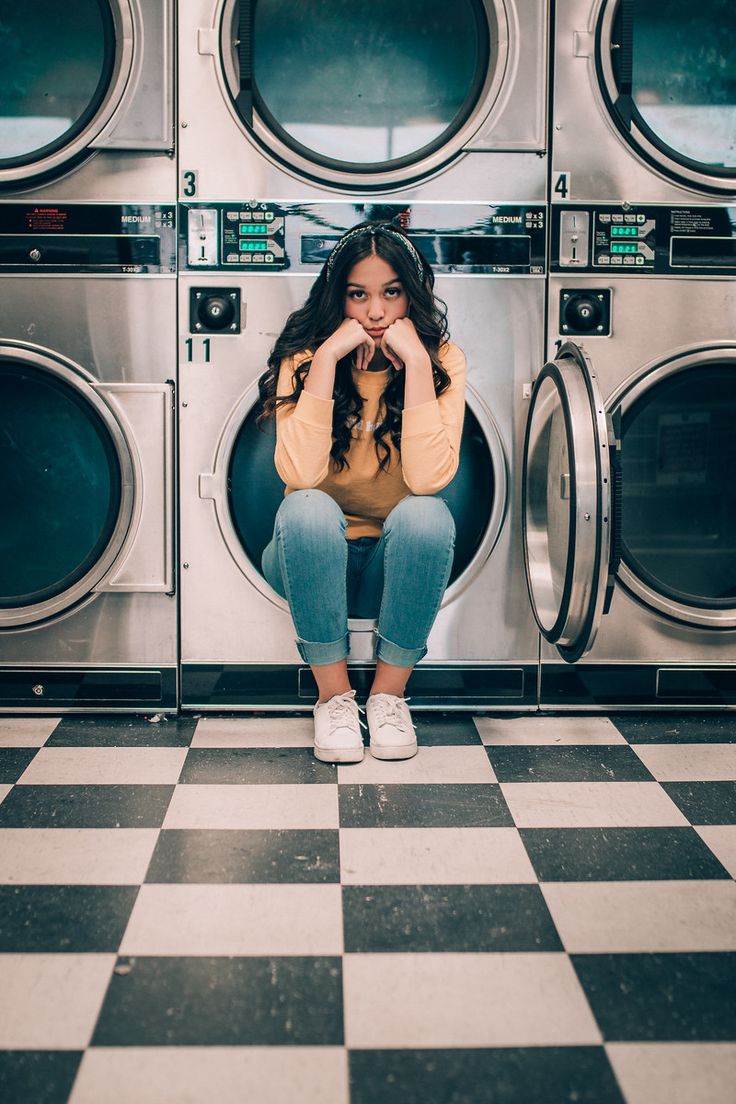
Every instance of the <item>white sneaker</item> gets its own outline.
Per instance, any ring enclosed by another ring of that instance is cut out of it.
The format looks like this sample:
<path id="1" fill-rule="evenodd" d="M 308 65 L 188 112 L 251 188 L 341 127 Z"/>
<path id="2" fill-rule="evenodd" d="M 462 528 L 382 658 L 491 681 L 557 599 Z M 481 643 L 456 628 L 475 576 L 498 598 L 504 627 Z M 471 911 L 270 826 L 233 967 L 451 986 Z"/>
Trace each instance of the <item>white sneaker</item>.
<path id="1" fill-rule="evenodd" d="M 363 759 L 364 749 L 361 727 L 366 728 L 360 718 L 360 710 L 355 698 L 355 690 L 351 690 L 343 694 L 334 696 L 324 703 L 317 702 L 314 707 L 314 754 L 317 759 L 330 763 L 348 763 L 359 762 Z"/>
<path id="2" fill-rule="evenodd" d="M 417 752 L 417 743 L 415 730 L 406 698 L 381 693 L 368 696 L 366 704 L 366 711 L 370 736 L 370 751 L 374 758 L 392 760 L 413 757 Z"/>

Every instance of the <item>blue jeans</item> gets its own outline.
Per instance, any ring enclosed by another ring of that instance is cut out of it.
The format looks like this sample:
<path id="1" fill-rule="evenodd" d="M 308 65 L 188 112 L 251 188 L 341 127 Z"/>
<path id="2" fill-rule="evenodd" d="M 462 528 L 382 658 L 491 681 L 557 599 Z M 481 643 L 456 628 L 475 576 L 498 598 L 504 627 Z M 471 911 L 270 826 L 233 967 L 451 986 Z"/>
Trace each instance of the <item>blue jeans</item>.
<path id="1" fill-rule="evenodd" d="M 276 515 L 273 538 L 262 554 L 262 572 L 273 589 L 287 600 L 296 627 L 298 652 L 311 667 L 339 662 L 348 656 L 348 616 L 378 620 L 376 656 L 388 664 L 411 668 L 427 653 L 426 643 L 447 585 L 453 558 L 456 526 L 444 500 L 431 496 L 407 496 L 387 516 L 381 536 L 346 540 L 346 518 L 337 503 L 323 491 L 312 489 L 292 492 L 282 502 Z"/>

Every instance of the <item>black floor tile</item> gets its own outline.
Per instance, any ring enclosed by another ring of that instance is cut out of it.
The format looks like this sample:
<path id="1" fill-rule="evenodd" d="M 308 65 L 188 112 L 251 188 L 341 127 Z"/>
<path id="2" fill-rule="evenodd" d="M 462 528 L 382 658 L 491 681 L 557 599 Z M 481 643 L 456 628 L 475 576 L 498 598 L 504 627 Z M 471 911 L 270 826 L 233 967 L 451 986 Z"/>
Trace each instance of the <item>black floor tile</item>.
<path id="1" fill-rule="evenodd" d="M 55 747 L 66 746 L 81 747 L 85 746 L 158 747 L 185 747 L 190 745 L 198 718 L 193 716 L 174 716 L 162 714 L 159 722 L 147 721 L 144 716 L 99 715 L 86 717 L 78 716 L 63 717 L 44 746 Z"/>
<path id="2" fill-rule="evenodd" d="M 92 1046 L 210 1046 L 343 1045 L 341 960 L 337 957 L 293 957 L 139 957 L 126 960 L 133 967 L 126 975 L 113 974 L 93 1037 Z"/>
<path id="3" fill-rule="evenodd" d="M 563 1047 L 421 1050 L 356 1050 L 349 1053 L 351 1104 L 570 1104 L 623 1104 L 623 1100 L 603 1047 Z"/>
<path id="4" fill-rule="evenodd" d="M 520 829 L 520 834 L 538 877 L 542 881 L 614 881 L 708 879 L 728 878 L 729 874 L 692 827 L 668 827 L 664 828 L 608 828 Z"/>
<path id="5" fill-rule="evenodd" d="M 343 908 L 346 952 L 364 953 L 391 952 L 498 952 L 559 951 L 563 949 L 539 887 L 535 885 L 414 885 L 398 886 L 343 887 Z"/>
<path id="6" fill-rule="evenodd" d="M 653 777 L 632 749 L 622 745 L 598 745 L 590 746 L 566 745 L 562 746 L 488 746 L 486 750 L 499 782 L 575 782 L 652 781 Z"/>
<path id="7" fill-rule="evenodd" d="M 24 772 L 37 753 L 38 748 L 0 748 L 0 784 L 14 784 Z"/>
<path id="8" fill-rule="evenodd" d="M 339 847 L 338 830 L 253 830 L 173 829 L 161 831 L 146 877 L 146 883 L 273 883 L 340 882 Z"/>
<path id="9" fill-rule="evenodd" d="M 21 785 L 14 787 L 0 806 L 0 827 L 107 828 L 161 828 L 175 787 L 171 785 Z"/>
<path id="10" fill-rule="evenodd" d="M 736 824 L 736 782 L 730 781 L 707 782 L 703 781 L 660 783 L 675 804 L 680 808 L 691 824 L 703 825 Z"/>
<path id="11" fill-rule="evenodd" d="M 4 1104 L 66 1104 L 82 1058 L 82 1052 L 74 1051 L 0 1051 L 0 1101 Z"/>
<path id="12" fill-rule="evenodd" d="M 453 716 L 444 714 L 436 715 L 430 715 L 415 713 L 413 717 L 417 734 L 417 741 L 420 746 L 438 746 L 477 745 L 481 743 L 480 737 L 471 717 L 467 715 Z"/>
<path id="13" fill-rule="evenodd" d="M 204 749 L 195 748 L 189 750 L 179 781 L 185 784 L 270 784 L 337 783 L 336 766 L 315 760 L 312 748 Z"/>
<path id="14" fill-rule="evenodd" d="M 0 953 L 116 953 L 118 949 L 139 890 L 137 886 L 24 885 L 20 886 L 0 886 Z"/>
<path id="15" fill-rule="evenodd" d="M 460 827 L 513 826 L 514 822 L 498 784 L 393 784 L 389 785 L 341 784 L 339 788 L 340 823 L 342 827 Z"/>
<path id="16" fill-rule="evenodd" d="M 606 954 L 570 956 L 605 1041 L 706 1041 L 719 1042 L 736 1040 L 736 954 L 718 953 L 673 953 L 669 954 Z"/>
<path id="17" fill-rule="evenodd" d="M 736 714 L 730 713 L 651 713 L 611 714 L 610 719 L 624 737 L 632 743 L 699 743 L 736 742 Z"/>

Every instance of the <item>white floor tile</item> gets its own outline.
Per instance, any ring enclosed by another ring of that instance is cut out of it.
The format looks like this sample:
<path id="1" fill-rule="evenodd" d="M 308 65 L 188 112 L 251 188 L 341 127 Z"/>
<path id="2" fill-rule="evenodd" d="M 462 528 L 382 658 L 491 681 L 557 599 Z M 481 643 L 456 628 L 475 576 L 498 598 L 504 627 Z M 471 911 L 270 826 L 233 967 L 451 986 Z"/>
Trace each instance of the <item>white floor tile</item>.
<path id="1" fill-rule="evenodd" d="M 349 1104 L 347 1051 L 340 1047 L 164 1047 L 91 1048 L 85 1054 L 68 1104 L 201 1104 L 210 1100 L 214 1104 L 243 1104 L 247 1101 L 270 1104 Z"/>
<path id="2" fill-rule="evenodd" d="M 633 749 L 647 768 L 658 781 L 725 781 L 736 780 L 736 744 L 636 744 Z"/>
<path id="3" fill-rule="evenodd" d="M 517 830 L 513 828 L 342 828 L 340 832 L 341 877 L 345 885 L 460 884 L 536 883 L 536 876 Z"/>
<path id="4" fill-rule="evenodd" d="M 337 828 L 339 824 L 338 785 L 323 784 L 314 786 L 293 784 L 254 785 L 216 784 L 209 785 L 189 784 L 176 787 L 163 824 L 163 828 L 236 829 L 308 829 Z"/>
<path id="5" fill-rule="evenodd" d="M 630 827 L 687 826 L 689 822 L 661 787 L 655 782 L 572 782 L 568 783 L 502 783 L 501 788 L 517 827 Z"/>
<path id="6" fill-rule="evenodd" d="M 187 748 L 59 747 L 57 748 L 41 748 L 19 780 L 20 784 L 42 785 L 46 784 L 59 785 L 173 784 L 177 782 L 187 754 Z"/>
<path id="7" fill-rule="evenodd" d="M 242 748 L 255 747 L 311 747 L 313 743 L 313 719 L 309 717 L 281 717 L 273 718 L 245 717 L 229 718 L 207 717 L 198 721 L 191 744 L 192 747 Z"/>
<path id="8" fill-rule="evenodd" d="M 612 1043 L 605 1046 L 608 1056 L 628 1104 L 733 1104 L 736 1094 L 736 1043 Z"/>
<path id="9" fill-rule="evenodd" d="M 32 717 L 0 718 L 0 747 L 41 747 L 56 728 L 61 717 Z"/>
<path id="10" fill-rule="evenodd" d="M 0 884 L 32 884 L 137 885 L 144 880 L 159 834 L 157 829 L 43 829 L 0 829 Z"/>
<path id="11" fill-rule="evenodd" d="M 142 885 L 120 948 L 121 955 L 339 955 L 344 950 L 340 885 L 233 885 Z"/>
<path id="12" fill-rule="evenodd" d="M 531 715 L 515 718 L 475 717 L 474 722 L 483 743 L 488 746 L 509 745 L 525 746 L 532 745 L 589 745 L 626 743 L 623 736 L 608 718 L 587 716 L 558 716 L 552 717 Z"/>
<path id="13" fill-rule="evenodd" d="M 695 830 L 701 837 L 732 877 L 736 878 L 736 825 L 716 825 L 714 826 L 696 826 Z"/>
<path id="14" fill-rule="evenodd" d="M 566 950 L 570 953 L 587 954 L 608 953 L 723 952 L 736 951 L 736 884 L 730 880 L 575 883 L 544 883 L 542 892 Z"/>
<path id="15" fill-rule="evenodd" d="M 494 783 L 496 778 L 484 748 L 476 746 L 420 746 L 417 755 L 410 759 L 397 761 L 378 760 L 367 754 L 361 763 L 338 767 L 338 783 L 379 783 L 386 784 L 443 783 L 447 784 L 470 783 Z"/>
<path id="16" fill-rule="evenodd" d="M 569 959 L 562 953 L 440 954 L 347 954 L 343 960 L 346 1045 L 350 1048 L 419 1048 L 580 1045 L 601 1043 L 601 1036 Z"/>
<path id="17" fill-rule="evenodd" d="M 0 1049 L 53 1050 L 84 1049 L 89 1043 L 116 960 L 113 954 L 33 954 L 23 955 L 1 954 L 0 962 Z"/>

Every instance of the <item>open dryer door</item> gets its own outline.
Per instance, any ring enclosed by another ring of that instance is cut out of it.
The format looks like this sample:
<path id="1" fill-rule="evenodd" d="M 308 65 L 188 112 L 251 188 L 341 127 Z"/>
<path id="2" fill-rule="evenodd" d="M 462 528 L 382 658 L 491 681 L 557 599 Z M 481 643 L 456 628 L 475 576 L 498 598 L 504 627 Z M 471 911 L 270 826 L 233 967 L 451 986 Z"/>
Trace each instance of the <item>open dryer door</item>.
<path id="1" fill-rule="evenodd" d="M 534 385 L 527 425 L 524 453 L 522 518 L 527 581 L 534 615 L 543 636 L 556 647 L 564 660 L 573 664 L 591 649 L 601 620 L 610 605 L 619 557 L 620 509 L 620 474 L 618 442 L 611 417 L 605 411 L 591 359 L 581 347 L 569 341 L 562 345 L 555 359 L 544 366 Z"/>

